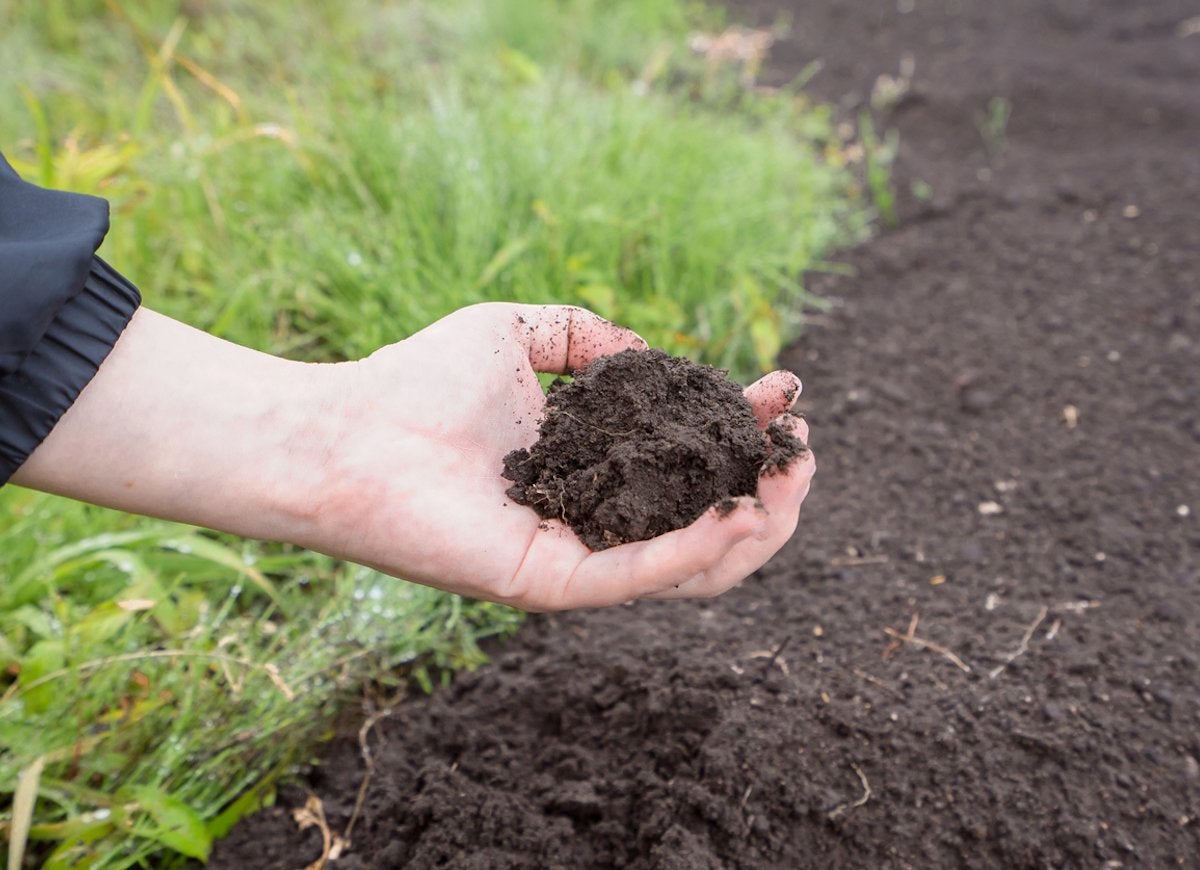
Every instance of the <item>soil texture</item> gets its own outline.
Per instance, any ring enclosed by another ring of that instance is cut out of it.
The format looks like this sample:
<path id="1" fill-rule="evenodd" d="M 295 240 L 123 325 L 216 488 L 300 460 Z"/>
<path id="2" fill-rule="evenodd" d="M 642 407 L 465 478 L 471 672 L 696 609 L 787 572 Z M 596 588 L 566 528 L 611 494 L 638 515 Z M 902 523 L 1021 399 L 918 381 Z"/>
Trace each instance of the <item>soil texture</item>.
<path id="1" fill-rule="evenodd" d="M 723 371 L 655 350 L 630 350 L 594 361 L 569 382 L 556 379 L 548 393 L 545 417 L 533 448 L 516 450 L 505 457 L 504 476 L 515 483 L 507 493 L 516 502 L 533 508 L 543 519 L 562 519 L 593 551 L 650 538 L 689 525 L 710 506 L 754 493 L 769 449 L 747 399 Z"/>
<path id="2" fill-rule="evenodd" d="M 844 256 L 853 274 L 812 276 L 812 287 L 837 303 L 780 360 L 806 381 L 801 401 L 820 466 L 796 536 L 765 569 L 722 598 L 696 603 L 645 602 L 605 611 L 536 617 L 486 666 L 431 697 L 409 699 L 371 727 L 366 739 L 375 763 L 347 853 L 330 867 L 581 868 L 1089 868 L 1196 867 L 1200 854 L 1200 49 L 1200 8 L 1182 0 L 831 0 L 821 3 L 752 0 L 737 12 L 756 24 L 791 17 L 762 74 L 766 84 L 783 84 L 819 61 L 810 89 L 852 120 L 876 91 L 877 124 L 899 130 L 899 226 Z M 356 722 L 305 782 L 218 844 L 212 867 L 301 868 L 322 852 L 317 831 L 298 833 L 289 811 L 316 794 L 335 833 L 344 830 L 365 775 Z"/>

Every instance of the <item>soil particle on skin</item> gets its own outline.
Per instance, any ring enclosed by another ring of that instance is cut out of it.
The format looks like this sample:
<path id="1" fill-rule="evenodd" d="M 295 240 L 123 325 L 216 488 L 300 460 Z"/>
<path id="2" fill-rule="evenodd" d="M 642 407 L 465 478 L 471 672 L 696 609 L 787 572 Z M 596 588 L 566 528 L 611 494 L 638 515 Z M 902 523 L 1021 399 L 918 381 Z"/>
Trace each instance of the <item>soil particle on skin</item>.
<path id="1" fill-rule="evenodd" d="M 804 454 L 808 449 L 806 444 L 791 432 L 787 426 L 777 418 L 769 423 L 766 431 L 769 441 L 769 452 L 763 464 L 763 475 L 772 476 L 786 470 L 794 459 Z"/>
<path id="2" fill-rule="evenodd" d="M 532 448 L 513 451 L 504 460 L 504 475 L 515 483 L 508 491 L 510 498 L 537 511 L 544 519 L 562 519 L 594 550 L 653 537 L 689 525 L 713 504 L 732 505 L 732 497 L 755 494 L 764 462 L 773 472 L 803 450 L 803 444 L 776 424 L 769 446 L 740 387 L 721 370 L 653 350 L 628 350 L 596 360 L 570 382 L 556 381 L 550 389 L 539 438 Z"/>

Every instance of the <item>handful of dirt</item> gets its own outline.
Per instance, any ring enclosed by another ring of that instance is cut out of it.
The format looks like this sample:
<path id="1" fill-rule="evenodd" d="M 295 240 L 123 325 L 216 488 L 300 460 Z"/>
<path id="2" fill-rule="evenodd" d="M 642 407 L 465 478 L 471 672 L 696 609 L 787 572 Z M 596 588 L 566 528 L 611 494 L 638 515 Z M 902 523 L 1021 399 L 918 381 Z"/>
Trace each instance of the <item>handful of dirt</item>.
<path id="1" fill-rule="evenodd" d="M 592 550 L 650 538 L 689 525 L 713 504 L 756 493 L 760 471 L 781 467 L 806 448 L 782 427 L 772 426 L 769 446 L 740 387 L 721 370 L 653 350 L 628 350 L 593 361 L 570 383 L 558 381 L 551 385 L 539 438 L 532 448 L 515 450 L 505 457 L 503 475 L 515 484 L 506 492 L 515 502 L 531 507 L 543 518 L 564 520 Z"/>

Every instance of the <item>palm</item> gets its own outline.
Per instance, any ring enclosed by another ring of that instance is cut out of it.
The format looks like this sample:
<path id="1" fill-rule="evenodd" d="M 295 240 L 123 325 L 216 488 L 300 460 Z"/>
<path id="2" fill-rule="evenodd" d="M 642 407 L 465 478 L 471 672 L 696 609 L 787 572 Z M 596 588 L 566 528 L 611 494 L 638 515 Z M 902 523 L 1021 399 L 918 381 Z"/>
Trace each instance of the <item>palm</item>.
<path id="1" fill-rule="evenodd" d="M 533 443 L 545 400 L 534 370 L 561 372 L 582 366 L 597 356 L 644 344 L 635 335 L 578 309 L 483 305 L 464 309 L 355 365 L 355 385 L 347 398 L 356 405 L 352 425 L 335 447 L 335 466 L 344 485 L 329 514 L 342 519 L 340 540 L 324 547 L 387 572 L 468 595 L 538 609 L 609 604 L 647 594 L 673 594 L 676 586 L 694 585 L 680 594 L 711 594 L 710 584 L 731 585 L 727 577 L 713 578 L 710 572 L 724 562 L 742 577 L 758 567 L 792 532 L 799 477 L 788 490 L 789 503 L 772 524 L 748 505 L 724 521 L 706 514 L 693 528 L 592 554 L 570 530 L 506 499 L 507 482 L 500 474 L 507 452 Z M 792 397 L 778 389 L 756 402 L 762 420 L 786 410 Z M 746 540 L 753 532 L 763 535 L 766 525 L 768 541 Z"/>

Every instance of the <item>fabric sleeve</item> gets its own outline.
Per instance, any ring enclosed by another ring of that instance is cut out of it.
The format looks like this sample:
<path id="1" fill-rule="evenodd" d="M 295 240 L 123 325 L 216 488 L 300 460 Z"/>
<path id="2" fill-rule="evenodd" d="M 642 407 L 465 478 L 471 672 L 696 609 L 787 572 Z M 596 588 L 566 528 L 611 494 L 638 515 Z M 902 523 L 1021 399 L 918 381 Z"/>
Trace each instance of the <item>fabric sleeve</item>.
<path id="1" fill-rule="evenodd" d="M 22 181 L 0 154 L 0 485 L 6 482 L 47 435 L 98 370 L 138 306 L 141 298 L 136 288 L 94 254 L 108 231 L 108 203 L 95 197 L 44 189 Z"/>

